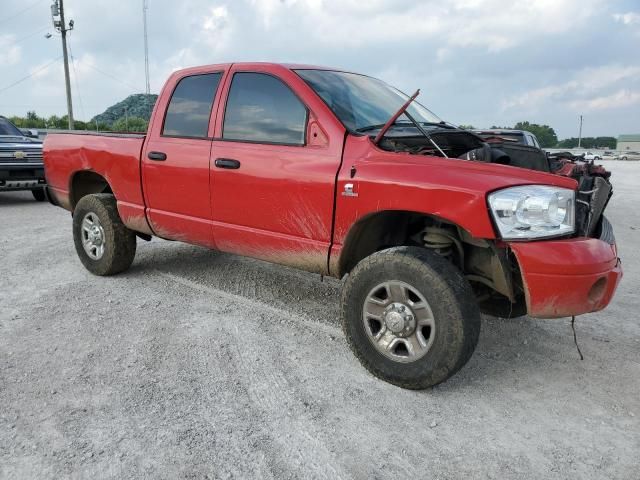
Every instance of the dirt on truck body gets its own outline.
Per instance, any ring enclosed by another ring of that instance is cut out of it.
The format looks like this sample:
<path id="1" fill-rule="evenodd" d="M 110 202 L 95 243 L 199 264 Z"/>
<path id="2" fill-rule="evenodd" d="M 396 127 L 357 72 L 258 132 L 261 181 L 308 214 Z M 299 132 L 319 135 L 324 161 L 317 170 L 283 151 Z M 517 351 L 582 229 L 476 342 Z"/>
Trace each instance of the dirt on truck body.
<path id="1" fill-rule="evenodd" d="M 405 388 L 425 388 L 446 380 L 468 362 L 478 340 L 481 311 L 501 316 L 563 317 L 600 310 L 610 302 L 622 274 L 612 229 L 603 214 L 612 191 L 608 173 L 570 159 L 550 159 L 536 147 L 511 145 L 498 138 L 486 138 L 446 123 L 416 101 L 377 79 L 358 74 L 311 66 L 258 63 L 237 63 L 192 68 L 172 73 L 158 99 L 146 135 L 53 134 L 46 137 L 44 153 L 49 192 L 54 203 L 72 211 L 75 248 L 85 268 L 98 275 L 112 275 L 127 269 L 134 259 L 137 237 L 149 240 L 153 235 L 274 262 L 344 279 L 342 302 L 343 330 L 353 351 L 370 373 Z"/>

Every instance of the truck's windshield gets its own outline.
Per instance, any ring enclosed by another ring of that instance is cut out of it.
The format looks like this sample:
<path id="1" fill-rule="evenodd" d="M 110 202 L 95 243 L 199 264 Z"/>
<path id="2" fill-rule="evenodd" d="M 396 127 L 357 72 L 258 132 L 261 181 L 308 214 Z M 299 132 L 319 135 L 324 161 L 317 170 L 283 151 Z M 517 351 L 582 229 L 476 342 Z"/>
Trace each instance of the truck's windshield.
<path id="1" fill-rule="evenodd" d="M 0 135 L 13 136 L 19 136 L 17 137 L 23 136 L 22 132 L 10 122 L 7 119 L 0 117 Z"/>
<path id="2" fill-rule="evenodd" d="M 308 70 L 300 69 L 295 72 L 320 96 L 349 130 L 353 132 L 369 130 L 376 127 L 381 128 L 387 121 L 407 100 L 408 96 L 378 79 L 358 74 L 335 71 L 321 70 Z M 407 109 L 416 121 L 430 124 L 443 122 L 440 118 L 415 101 Z"/>

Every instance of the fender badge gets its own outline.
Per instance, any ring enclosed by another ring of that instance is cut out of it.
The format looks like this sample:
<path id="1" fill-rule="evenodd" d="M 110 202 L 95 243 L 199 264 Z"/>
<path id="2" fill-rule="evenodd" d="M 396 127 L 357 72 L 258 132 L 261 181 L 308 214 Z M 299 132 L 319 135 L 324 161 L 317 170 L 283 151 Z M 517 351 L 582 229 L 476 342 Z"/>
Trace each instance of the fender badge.
<path id="1" fill-rule="evenodd" d="M 358 197 L 358 193 L 354 192 L 354 186 L 352 183 L 348 183 L 344 185 L 344 190 L 342 193 L 343 196 Z"/>

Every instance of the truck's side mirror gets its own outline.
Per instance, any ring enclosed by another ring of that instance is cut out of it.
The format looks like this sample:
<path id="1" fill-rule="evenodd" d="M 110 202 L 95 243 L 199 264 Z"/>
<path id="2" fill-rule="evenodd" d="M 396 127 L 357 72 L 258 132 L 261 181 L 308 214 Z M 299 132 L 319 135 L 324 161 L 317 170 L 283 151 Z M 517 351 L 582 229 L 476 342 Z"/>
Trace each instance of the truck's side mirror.
<path id="1" fill-rule="evenodd" d="M 38 130 L 32 129 L 20 129 L 23 135 L 30 138 L 38 138 Z"/>

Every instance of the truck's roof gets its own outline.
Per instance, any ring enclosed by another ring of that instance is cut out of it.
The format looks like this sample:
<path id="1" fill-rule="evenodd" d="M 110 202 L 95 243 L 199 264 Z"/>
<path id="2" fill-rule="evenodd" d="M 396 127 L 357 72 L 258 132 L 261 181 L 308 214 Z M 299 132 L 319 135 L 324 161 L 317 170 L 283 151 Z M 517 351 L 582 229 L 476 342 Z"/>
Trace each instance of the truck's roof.
<path id="1" fill-rule="evenodd" d="M 212 64 L 197 66 L 176 70 L 174 73 L 179 73 L 181 74 L 186 72 L 193 73 L 214 69 L 225 69 L 231 67 L 232 65 L 242 67 L 264 67 L 276 69 L 285 69 L 289 70 L 302 69 L 325 70 L 336 71 L 346 71 L 348 70 L 323 66 L 305 64 L 287 63 L 265 62 L 233 62 L 231 63 L 226 63 Z"/>

